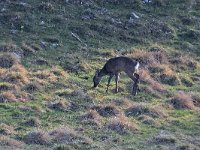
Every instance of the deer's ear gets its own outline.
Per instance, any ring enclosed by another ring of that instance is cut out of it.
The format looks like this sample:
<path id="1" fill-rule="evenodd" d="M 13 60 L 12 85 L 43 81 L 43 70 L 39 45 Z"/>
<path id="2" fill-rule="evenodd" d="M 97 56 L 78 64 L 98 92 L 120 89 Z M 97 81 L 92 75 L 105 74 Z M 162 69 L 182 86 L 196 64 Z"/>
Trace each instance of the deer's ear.
<path id="1" fill-rule="evenodd" d="M 95 75 L 99 75 L 97 74 L 101 71 L 98 69 L 97 69 Z"/>

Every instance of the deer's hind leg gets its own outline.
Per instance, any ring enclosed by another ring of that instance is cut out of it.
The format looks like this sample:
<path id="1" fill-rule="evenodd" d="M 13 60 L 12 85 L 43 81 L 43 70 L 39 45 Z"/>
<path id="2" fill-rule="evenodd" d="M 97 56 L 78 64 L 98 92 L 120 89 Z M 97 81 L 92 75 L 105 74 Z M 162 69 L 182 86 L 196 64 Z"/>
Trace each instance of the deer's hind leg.
<path id="1" fill-rule="evenodd" d="M 133 86 L 132 93 L 134 96 L 136 95 L 139 88 L 138 84 L 139 80 L 139 75 L 138 74 L 136 75 L 133 73 L 129 71 L 127 71 L 127 75 L 131 78 L 133 82 Z M 138 75 L 138 76 L 137 77 L 137 75 Z"/>
<path id="2" fill-rule="evenodd" d="M 118 85 L 119 77 L 119 73 L 115 74 L 116 79 L 115 77 L 116 87 L 115 92 L 118 93 Z"/>
<path id="3" fill-rule="evenodd" d="M 134 96 L 137 95 L 138 91 L 139 93 L 140 91 L 139 85 L 138 85 L 140 81 L 140 77 L 139 74 L 135 73 L 134 72 L 134 76 L 136 79 L 133 85 L 133 88 L 132 93 Z"/>

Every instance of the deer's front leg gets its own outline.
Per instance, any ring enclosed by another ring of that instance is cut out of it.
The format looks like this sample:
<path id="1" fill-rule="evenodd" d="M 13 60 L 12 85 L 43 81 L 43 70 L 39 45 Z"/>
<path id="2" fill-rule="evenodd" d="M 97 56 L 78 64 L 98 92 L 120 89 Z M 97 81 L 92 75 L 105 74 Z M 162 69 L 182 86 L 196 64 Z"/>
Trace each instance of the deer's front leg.
<path id="1" fill-rule="evenodd" d="M 119 77 L 119 73 L 118 73 L 115 75 L 116 79 L 115 77 L 116 87 L 115 92 L 118 93 L 118 83 Z"/>
<path id="2" fill-rule="evenodd" d="M 112 73 L 109 77 L 107 86 L 106 93 L 108 93 L 108 89 L 112 78 L 113 76 L 113 75 Z"/>

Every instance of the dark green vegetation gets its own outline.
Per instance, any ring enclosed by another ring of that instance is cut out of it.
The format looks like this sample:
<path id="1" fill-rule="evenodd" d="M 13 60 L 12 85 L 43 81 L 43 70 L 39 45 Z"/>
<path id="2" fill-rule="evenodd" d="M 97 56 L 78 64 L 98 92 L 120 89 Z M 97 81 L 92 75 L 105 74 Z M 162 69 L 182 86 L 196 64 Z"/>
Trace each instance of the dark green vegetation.
<path id="1" fill-rule="evenodd" d="M 200 0 L 152 0 L 152 3 L 144 3 L 139 0 L 87 0 L 83 1 L 77 0 L 28 0 L 0 0 L 0 7 L 0 139 L 0 149 L 53 149 L 57 150 L 74 149 L 190 149 L 200 149 L 200 69 Z M 102 67 L 106 60 L 117 55 L 123 55 L 139 59 L 141 63 L 140 75 L 141 79 L 141 91 L 136 97 L 130 96 L 132 85 L 129 78 L 122 73 L 119 85 L 119 93 L 114 93 L 115 86 L 113 81 L 107 96 L 105 92 L 107 80 L 105 77 L 97 89 L 92 89 L 92 78 L 96 69 Z"/>

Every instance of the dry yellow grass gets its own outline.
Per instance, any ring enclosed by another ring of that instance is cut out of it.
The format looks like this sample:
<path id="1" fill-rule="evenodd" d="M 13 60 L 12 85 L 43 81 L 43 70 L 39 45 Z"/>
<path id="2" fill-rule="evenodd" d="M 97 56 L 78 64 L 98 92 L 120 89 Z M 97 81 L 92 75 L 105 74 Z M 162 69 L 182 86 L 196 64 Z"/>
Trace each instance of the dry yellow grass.
<path id="1" fill-rule="evenodd" d="M 16 102 L 17 100 L 16 96 L 14 95 L 12 91 L 7 91 L 0 94 L 0 102 Z"/>
<path id="2" fill-rule="evenodd" d="M 106 127 L 109 129 L 114 131 L 119 134 L 125 134 L 130 131 L 132 132 L 136 132 L 135 133 L 139 131 L 139 128 L 136 123 L 132 122 L 130 122 L 128 118 L 126 116 L 122 115 L 119 116 L 111 118 L 109 122 L 107 124 L 106 122 Z"/>
<path id="3" fill-rule="evenodd" d="M 16 64 L 12 66 L 9 71 L 14 72 L 18 72 L 24 76 L 27 76 L 28 75 L 28 71 L 27 70 L 23 65 L 19 64 Z"/>
<path id="4" fill-rule="evenodd" d="M 36 131 L 30 132 L 25 135 L 23 139 L 25 143 L 30 144 L 34 144 L 47 145 L 51 144 L 51 138 L 48 133 L 47 133 L 43 131 L 40 130 Z"/>
<path id="5" fill-rule="evenodd" d="M 99 114 L 100 115 L 104 117 L 107 117 L 116 116 L 120 114 L 120 110 L 114 105 L 110 105 L 112 104 L 108 105 L 104 105 L 106 106 L 102 105 L 96 106 L 94 108 Z"/>
<path id="6" fill-rule="evenodd" d="M 37 78 L 41 81 L 43 81 L 41 82 L 47 81 L 46 84 L 47 82 L 52 83 L 56 83 L 57 82 L 59 78 L 55 73 L 55 72 L 48 70 L 40 70 L 31 74 L 36 78 Z"/>
<path id="7" fill-rule="evenodd" d="M 175 69 L 179 71 L 182 70 L 191 69 L 189 70 L 194 70 L 200 67 L 200 63 L 198 61 L 194 60 L 194 57 L 189 55 L 186 55 L 176 54 L 176 56 L 172 57 L 170 60 L 170 61 L 174 66 Z"/>
<path id="8" fill-rule="evenodd" d="M 98 113 L 97 111 L 93 110 L 89 110 L 89 111 L 82 115 L 78 117 L 78 121 L 82 122 L 80 123 L 84 125 L 96 126 L 101 127 L 102 125 L 101 117 Z"/>
<path id="9" fill-rule="evenodd" d="M 9 148 L 14 149 L 22 148 L 24 144 L 23 142 L 15 140 L 15 139 L 10 138 L 6 136 L 0 136 L 0 146 L 12 146 Z"/>
<path id="10" fill-rule="evenodd" d="M 33 117 L 23 123 L 25 125 L 34 127 L 38 127 L 41 123 L 42 122 L 38 119 L 40 118 L 35 117 Z"/>
<path id="11" fill-rule="evenodd" d="M 28 55 L 34 53 L 35 51 L 33 48 L 25 43 L 24 44 L 23 42 L 21 47 L 25 55 Z"/>
<path id="12" fill-rule="evenodd" d="M 168 115 L 165 111 L 163 107 L 159 106 L 150 106 L 145 103 L 137 103 L 127 109 L 125 111 L 126 116 L 135 116 L 146 115 L 156 118 L 164 118 L 168 116 Z"/>
<path id="13" fill-rule="evenodd" d="M 62 101 L 58 101 L 60 102 L 51 102 L 48 104 L 47 105 L 49 108 L 62 111 L 66 111 L 69 107 L 69 103 Z"/>
<path id="14" fill-rule="evenodd" d="M 2 123 L 0 125 L 0 134 L 5 135 L 13 135 L 17 133 L 14 128 L 15 127 Z"/>
<path id="15" fill-rule="evenodd" d="M 147 68 L 152 65 L 161 64 L 167 64 L 168 62 L 168 57 L 164 50 L 156 51 L 148 51 L 141 49 L 133 49 L 127 52 L 124 52 L 123 55 L 125 55 L 129 57 L 137 58 L 140 62 L 142 66 L 142 67 Z"/>
<path id="16" fill-rule="evenodd" d="M 1 77 L 5 74 L 6 70 L 7 69 L 1 68 L 0 69 L 0 77 Z"/>
<path id="17" fill-rule="evenodd" d="M 5 68 L 10 68 L 14 65 L 19 63 L 19 61 L 13 53 L 4 53 L 0 55 L 0 67 Z"/>
<path id="18" fill-rule="evenodd" d="M 24 84 L 28 83 L 29 81 L 28 71 L 21 65 L 20 64 L 16 64 L 14 65 L 9 69 L 6 70 L 4 75 L 1 76 L 4 81 L 7 82 L 15 84 L 22 86 Z"/>
<path id="19" fill-rule="evenodd" d="M 54 74 L 56 76 L 64 77 L 67 78 L 69 76 L 67 72 L 63 70 L 58 68 L 58 67 L 55 66 L 54 68 L 53 66 L 50 72 Z"/>
<path id="20" fill-rule="evenodd" d="M 171 102 L 174 107 L 174 108 L 179 109 L 194 109 L 195 107 L 193 100 L 190 94 L 186 93 L 182 91 L 178 91 L 180 92 L 176 92 L 173 97 L 171 101 Z"/>
<path id="21" fill-rule="evenodd" d="M 113 99 L 111 103 L 111 105 L 121 106 L 125 107 L 129 107 L 129 106 L 133 105 L 132 101 L 131 101 L 128 99 L 124 97 L 120 97 L 120 98 Z"/>
<path id="22" fill-rule="evenodd" d="M 153 66 L 159 70 L 161 71 L 158 73 L 162 74 L 165 74 L 169 76 L 174 76 L 176 74 L 171 68 L 170 64 L 157 64 Z"/>
<path id="23" fill-rule="evenodd" d="M 152 89 L 159 91 L 161 91 L 161 92 L 165 90 L 164 86 L 157 81 L 152 78 L 148 70 L 142 69 L 141 68 L 140 73 L 141 80 L 147 82 Z"/>

